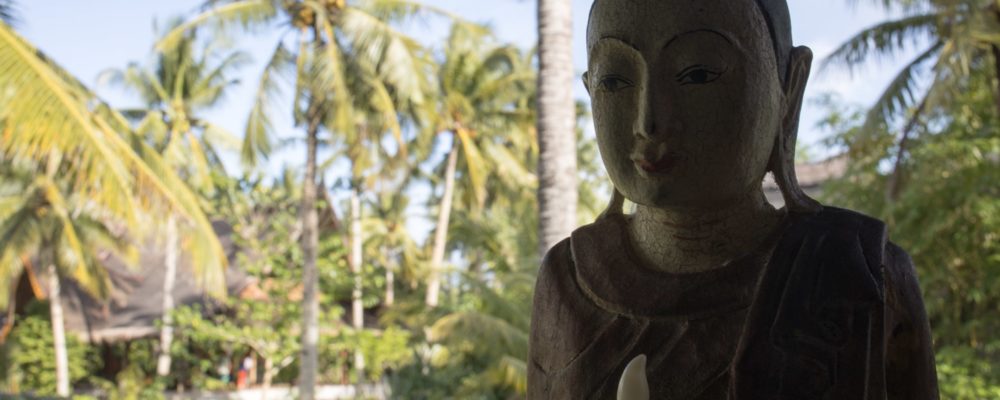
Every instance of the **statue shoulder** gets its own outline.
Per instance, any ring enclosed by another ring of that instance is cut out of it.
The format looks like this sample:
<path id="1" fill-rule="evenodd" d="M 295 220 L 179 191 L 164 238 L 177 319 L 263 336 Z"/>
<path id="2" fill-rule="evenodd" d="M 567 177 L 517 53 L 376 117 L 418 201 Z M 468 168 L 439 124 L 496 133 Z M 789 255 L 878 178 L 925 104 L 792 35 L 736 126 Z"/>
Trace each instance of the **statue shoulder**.
<path id="1" fill-rule="evenodd" d="M 889 243 L 887 225 L 881 220 L 856 211 L 834 207 L 824 206 L 821 211 L 805 218 L 798 228 L 804 231 L 799 233 L 821 239 L 813 242 L 825 249 L 828 257 L 855 248 L 860 249 L 861 257 L 855 261 L 862 261 L 852 264 L 858 267 L 866 267 L 867 271 L 873 278 L 881 283 L 883 271 L 881 270 L 886 258 L 886 250 Z"/>
<path id="2" fill-rule="evenodd" d="M 923 301 L 914 263 L 907 252 L 894 243 L 890 242 L 886 245 L 885 274 L 886 300 L 885 304 L 886 348 L 886 383 L 889 399 L 938 399 L 938 393 L 934 351 L 930 325 Z"/>
<path id="3" fill-rule="evenodd" d="M 538 285 L 547 284 L 550 277 L 557 277 L 562 280 L 576 274 L 576 262 L 574 254 L 580 247 L 601 247 L 612 241 L 620 241 L 621 230 L 619 221 L 613 221 L 606 218 L 601 218 L 594 222 L 581 226 L 572 232 L 571 236 L 564 239 L 548 250 L 543 258 L 538 275 Z"/>
<path id="4" fill-rule="evenodd" d="M 824 206 L 821 211 L 812 215 L 810 221 L 812 224 L 824 226 L 831 231 L 858 233 L 863 240 L 874 241 L 873 244 L 883 248 L 887 242 L 887 228 L 884 222 L 874 217 L 852 210 L 828 206 Z"/>
<path id="5" fill-rule="evenodd" d="M 589 225 L 574 232 L 574 239 L 567 238 L 551 248 L 543 259 L 536 281 L 532 311 L 529 344 L 529 386 L 539 390 L 547 385 L 549 374 L 565 368 L 600 335 L 605 326 L 616 319 L 614 315 L 596 306 L 578 285 L 577 266 L 574 259 L 575 235 L 582 229 L 588 229 Z"/>
<path id="6" fill-rule="evenodd" d="M 937 399 L 936 382 L 929 328 L 912 262 L 900 247 L 888 241 L 886 223 L 855 211 L 826 207 L 817 213 L 794 215 L 777 248 L 761 282 L 744 331 L 738 358 L 734 365 L 732 388 L 738 399 L 767 398 L 778 391 L 792 398 L 809 397 L 821 393 L 830 398 L 885 398 L 878 393 L 888 393 L 887 399 Z M 795 382 L 815 382 L 806 387 Z"/>

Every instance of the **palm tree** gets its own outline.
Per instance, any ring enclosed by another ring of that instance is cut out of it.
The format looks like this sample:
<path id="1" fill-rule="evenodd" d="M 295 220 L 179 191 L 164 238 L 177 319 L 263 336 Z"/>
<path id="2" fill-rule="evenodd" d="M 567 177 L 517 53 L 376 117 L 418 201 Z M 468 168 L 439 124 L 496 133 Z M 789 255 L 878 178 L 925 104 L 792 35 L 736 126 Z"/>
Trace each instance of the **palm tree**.
<path id="1" fill-rule="evenodd" d="M 408 186 L 404 183 L 399 185 L 394 185 L 377 191 L 377 201 L 372 203 L 373 216 L 366 220 L 366 231 L 370 232 L 372 238 L 365 243 L 371 248 L 367 253 L 373 255 L 373 262 L 384 267 L 385 290 L 382 303 L 387 307 L 393 306 L 396 301 L 395 287 L 398 273 L 402 265 L 414 264 L 417 257 L 417 245 L 406 230 L 406 215 L 409 199 L 403 188 Z"/>
<path id="2" fill-rule="evenodd" d="M 208 220 L 199 207 L 197 198 L 177 175 L 167 167 L 157 153 L 136 136 L 123 116 L 110 108 L 77 80 L 18 35 L 6 23 L 0 24 L 0 86 L 7 89 L 0 97 L 0 158 L 16 158 L 37 163 L 47 162 L 53 152 L 58 153 L 67 165 L 65 180 L 72 183 L 66 192 L 87 197 L 94 204 L 102 209 L 108 220 L 124 226 L 137 236 L 142 232 L 138 217 L 161 215 L 165 210 L 180 217 L 184 234 L 195 244 L 190 250 L 193 256 L 206 262 L 197 265 L 196 275 L 206 286 L 209 292 L 218 295 L 224 292 L 223 271 L 227 261 L 223 250 Z"/>
<path id="3" fill-rule="evenodd" d="M 473 208 L 482 208 L 487 198 L 487 175 L 490 164 L 497 166 L 498 174 L 522 171 L 530 175 L 511 150 L 511 142 L 528 135 L 535 115 L 524 107 L 533 87 L 534 74 L 530 69 L 530 63 L 514 47 L 489 45 L 486 32 L 471 26 L 455 25 L 450 34 L 443 61 L 438 72 L 440 106 L 437 114 L 436 131 L 450 133 L 451 146 L 445 159 L 443 189 L 438 210 L 438 218 L 434 236 L 425 302 L 428 307 L 437 307 L 439 300 L 441 275 L 453 202 L 460 155 L 464 155 L 462 172 L 468 179 L 463 180 L 467 190 L 466 204 Z"/>
<path id="4" fill-rule="evenodd" d="M 873 56 L 890 57 L 918 44 L 925 43 L 924 47 L 897 75 L 868 112 L 864 130 L 870 134 L 890 130 L 897 118 L 906 117 L 898 136 L 894 166 L 886 192 L 887 199 L 892 200 L 899 194 L 900 174 L 912 133 L 931 109 L 944 105 L 957 95 L 971 68 L 978 64 L 993 62 L 996 106 L 1000 114 L 1000 38 L 997 34 L 1000 29 L 1000 5 L 993 0 L 878 0 L 888 10 L 902 9 L 904 15 L 900 18 L 880 23 L 863 30 L 843 43 L 825 61 L 826 66 L 837 64 L 845 65 L 852 70 L 864 64 Z"/>
<path id="5" fill-rule="evenodd" d="M 540 152 L 538 170 L 539 182 L 538 195 L 540 232 L 539 237 L 540 254 L 544 256 L 548 249 L 568 236 L 576 225 L 576 210 L 577 196 L 576 177 L 575 112 L 573 96 L 572 25 L 572 0 L 538 0 L 539 73 L 538 78 L 538 139 Z"/>
<path id="6" fill-rule="evenodd" d="M 57 151 L 53 151 L 46 162 L 44 171 L 34 171 L 23 160 L 3 159 L 0 163 L 3 173 L 0 179 L 0 274 L 3 278 L 2 286 L 7 289 L 34 260 L 44 265 L 43 273 L 47 275 L 47 286 L 56 360 L 56 394 L 67 398 L 71 393 L 64 321 L 61 299 L 61 280 L 71 279 L 95 299 L 107 299 L 111 289 L 109 277 L 100 260 L 102 251 L 111 251 L 134 263 L 136 252 L 121 236 L 114 234 L 108 224 L 100 219 L 101 210 L 88 203 L 86 196 L 68 195 L 72 186 L 57 178 L 69 168 Z"/>
<path id="7" fill-rule="evenodd" d="M 226 89 L 238 82 L 228 78 L 231 71 L 244 63 L 248 57 L 242 52 L 233 52 L 225 55 L 215 63 L 211 55 L 222 45 L 218 39 L 205 44 L 201 53 L 196 55 L 196 39 L 192 33 L 179 40 L 175 47 L 156 53 L 152 66 L 146 67 L 133 63 L 123 70 L 108 70 L 103 73 L 101 79 L 118 85 L 138 94 L 147 108 L 123 111 L 127 115 L 137 121 L 136 131 L 145 138 L 162 156 L 167 166 L 179 173 L 193 189 L 203 194 L 212 189 L 212 171 L 222 169 L 217 149 L 221 146 L 236 147 L 237 139 L 222 128 L 200 117 L 199 111 L 212 108 L 221 102 Z M 171 313 L 174 308 L 173 292 L 179 254 L 182 250 L 178 235 L 176 217 L 169 216 L 165 228 L 166 248 L 162 322 L 157 370 L 158 376 L 167 377 L 170 371 L 173 328 Z"/>
<path id="8" fill-rule="evenodd" d="M 36 181 L 31 193 L 43 193 L 46 202 L 62 205 L 50 209 L 60 216 L 59 232 L 71 246 L 81 236 L 68 228 L 86 213 L 97 212 L 101 220 L 129 229 L 131 235 L 140 236 L 143 230 L 138 217 L 166 213 L 180 216 L 186 234 L 195 244 L 190 253 L 207 262 L 198 265 L 195 273 L 212 294 L 219 295 L 224 289 L 222 272 L 226 264 L 225 254 L 195 197 L 174 172 L 165 166 L 158 154 L 136 137 L 122 116 L 108 107 L 82 84 L 22 38 L 5 22 L 0 22 L 0 84 L 5 90 L 0 99 L 0 159 L 29 164 L 29 169 L 45 169 L 49 181 Z M 64 337 L 58 303 L 52 312 L 56 339 Z M 60 395 L 68 392 L 68 375 L 60 372 Z M 0 275 L 4 279 L 15 279 L 16 264 L 8 264 L 11 273 Z M 40 231 L 34 236 L 54 241 L 55 235 Z M 57 354 L 66 355 L 63 340 L 57 340 Z M 22 249 L 14 243 L 1 243 L 5 249 Z M 84 271 L 83 266 L 94 264 L 78 263 L 77 271 Z M 50 281 L 54 290 L 59 281 Z M 28 237 L 11 234 L 13 239 Z M 58 185 L 54 174 L 59 171 Z M 47 166 L 33 168 L 30 164 Z M 78 249 L 87 248 L 80 243 Z"/>
<path id="9" fill-rule="evenodd" d="M 297 50 L 288 50 L 283 40 L 279 43 L 262 77 L 256 104 L 248 121 L 243 154 L 245 161 L 252 162 L 267 154 L 271 147 L 272 128 L 267 113 L 272 97 L 277 91 L 279 77 L 293 70 L 295 93 L 293 104 L 296 123 L 306 129 L 306 164 L 302 197 L 304 310 L 303 314 L 302 355 L 300 369 L 300 396 L 305 399 L 313 399 L 316 379 L 319 310 L 316 261 L 318 242 L 316 202 L 317 196 L 317 151 L 320 129 L 346 137 L 358 134 L 358 123 L 351 84 L 363 84 L 375 93 L 366 103 L 384 116 L 402 150 L 402 134 L 396 123 L 397 107 L 402 102 L 418 103 L 423 100 L 421 80 L 424 76 L 419 44 L 393 28 L 391 23 L 410 16 L 424 7 L 411 0 L 233 0 L 223 1 L 211 0 L 206 2 L 207 9 L 172 31 L 157 45 L 163 48 L 180 39 L 185 32 L 211 22 L 221 29 L 269 27 L 278 22 L 298 38 Z M 372 72 L 364 76 L 348 76 L 351 66 L 361 66 Z"/>

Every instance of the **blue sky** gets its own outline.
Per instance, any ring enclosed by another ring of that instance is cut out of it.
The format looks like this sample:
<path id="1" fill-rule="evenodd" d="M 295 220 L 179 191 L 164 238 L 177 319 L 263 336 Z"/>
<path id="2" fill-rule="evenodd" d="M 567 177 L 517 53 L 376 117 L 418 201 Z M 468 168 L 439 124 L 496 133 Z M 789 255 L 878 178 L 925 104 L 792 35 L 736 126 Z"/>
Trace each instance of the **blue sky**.
<path id="1" fill-rule="evenodd" d="M 21 23 L 18 29 L 22 34 L 86 83 L 95 86 L 98 72 L 110 67 L 124 67 L 128 62 L 147 60 L 154 39 L 153 19 L 163 21 L 171 16 L 191 13 L 200 4 L 201 0 L 89 0 L 32 0 L 20 2 Z M 883 11 L 866 3 L 850 6 L 848 0 L 789 0 L 796 43 L 811 46 L 819 60 L 850 35 L 885 18 Z M 491 25 L 500 39 L 528 47 L 535 42 L 535 4 L 528 0 L 428 0 L 424 3 L 443 8 L 472 20 Z M 898 69 L 899 64 L 888 60 L 879 65 L 866 68 L 852 77 L 843 70 L 816 70 L 808 88 L 807 99 L 826 92 L 838 93 L 845 101 L 866 105 L 872 102 Z M 274 35 L 259 35 L 243 38 L 238 45 L 253 56 L 255 63 L 241 72 L 242 84 L 232 92 L 225 104 L 210 114 L 213 120 L 237 134 L 242 132 L 255 84 L 254 80 L 274 42 Z M 591 0 L 574 0 L 574 59 L 576 69 L 582 73 L 586 65 L 583 33 Z M 413 34 L 433 45 L 448 29 L 442 21 L 431 19 L 408 28 Z M 807 103 L 803 116 L 801 137 L 808 143 L 814 143 L 822 137 L 813 126 L 823 113 Z M 97 87 L 99 93 L 117 107 L 136 103 L 116 88 Z M 586 93 L 578 86 L 577 97 L 586 98 Z M 290 131 L 292 127 L 286 126 L 282 130 Z"/>
<path id="2" fill-rule="evenodd" d="M 153 20 L 164 21 L 171 16 L 191 14 L 203 0 L 23 0 L 19 2 L 21 20 L 18 30 L 40 49 L 97 91 L 115 107 L 136 105 L 135 99 L 114 88 L 96 87 L 96 78 L 101 71 L 111 67 L 122 68 L 130 62 L 148 60 L 154 39 Z M 817 64 L 839 44 L 856 32 L 888 17 L 882 10 L 863 1 L 851 7 L 849 0 L 789 0 L 795 43 L 813 48 Z M 490 25 L 500 40 L 529 48 L 535 44 L 536 8 L 533 0 L 425 0 L 424 3 L 448 10 L 470 20 Z M 900 60 L 882 60 L 881 64 L 870 66 L 852 76 L 844 70 L 821 70 L 816 67 L 807 91 L 807 100 L 824 93 L 836 93 L 846 102 L 864 105 L 871 104 L 901 66 Z M 253 55 L 254 63 L 240 72 L 241 84 L 231 92 L 225 104 L 206 113 L 207 118 L 241 136 L 256 86 L 256 80 L 278 36 L 272 33 L 241 37 L 237 46 Z M 574 0 L 574 64 L 579 74 L 586 69 L 584 36 L 587 14 L 592 0 Z M 430 45 L 439 47 L 448 27 L 442 20 L 429 19 L 421 23 L 413 24 L 405 29 Z M 814 126 L 824 113 L 807 102 L 802 117 L 800 140 L 815 144 L 824 136 Z M 298 167 L 302 159 L 298 150 L 293 148 L 272 160 L 268 169 L 274 174 L 284 164 Z M 278 119 L 278 131 L 295 137 L 298 133 L 286 117 Z M 814 154 L 830 154 L 816 144 L 812 145 Z M 576 89 L 577 98 L 587 98 L 581 84 Z"/>

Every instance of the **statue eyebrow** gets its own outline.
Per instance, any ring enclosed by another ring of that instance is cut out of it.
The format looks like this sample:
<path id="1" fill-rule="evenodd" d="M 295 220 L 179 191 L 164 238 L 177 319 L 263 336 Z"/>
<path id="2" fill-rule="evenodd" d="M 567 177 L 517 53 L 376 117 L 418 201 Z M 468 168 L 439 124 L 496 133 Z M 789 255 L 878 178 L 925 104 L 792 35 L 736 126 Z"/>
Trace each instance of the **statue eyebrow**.
<path id="1" fill-rule="evenodd" d="M 639 51 L 637 47 L 628 41 L 622 38 L 616 36 L 610 35 L 600 37 L 595 44 L 604 41 L 614 41 L 619 42 L 636 51 Z"/>
<path id="2" fill-rule="evenodd" d="M 704 29 L 698 29 L 685 32 L 676 35 L 666 42 L 660 49 L 664 49 L 668 47 L 677 40 L 687 35 L 698 33 L 709 33 L 714 34 L 722 38 L 742 52 L 745 52 L 745 50 L 739 41 L 729 33 L 706 28 Z M 636 51 L 640 51 L 637 46 L 631 43 L 627 40 L 618 36 L 612 35 L 606 35 L 601 37 L 594 43 L 595 45 L 603 41 L 613 41 L 618 42 Z"/>
<path id="3" fill-rule="evenodd" d="M 719 36 L 725 40 L 730 44 L 742 52 L 745 52 L 745 50 L 739 41 L 729 33 L 706 28 L 704 29 L 698 29 L 681 33 L 668 40 L 662 47 L 664 50 L 677 40 L 687 35 L 697 33 L 710 33 Z"/>

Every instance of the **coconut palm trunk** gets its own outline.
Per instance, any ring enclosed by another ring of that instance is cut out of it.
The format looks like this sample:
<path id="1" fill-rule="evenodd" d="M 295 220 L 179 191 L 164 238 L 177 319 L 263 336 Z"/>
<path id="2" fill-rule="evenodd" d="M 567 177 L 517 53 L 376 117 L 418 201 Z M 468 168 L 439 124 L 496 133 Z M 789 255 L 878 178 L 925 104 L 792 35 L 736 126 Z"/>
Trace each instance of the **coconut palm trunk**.
<path id="1" fill-rule="evenodd" d="M 542 257 L 554 245 L 568 236 L 575 227 L 577 199 L 576 173 L 575 114 L 573 95 L 573 83 L 574 69 L 572 59 L 572 0 L 538 0 L 539 67 L 538 86 L 538 124 L 539 160 L 538 164 L 539 180 L 538 196 L 539 208 L 539 246 Z"/>
<path id="2" fill-rule="evenodd" d="M 261 388 L 261 400 L 268 400 L 268 393 L 271 387 L 274 375 L 276 375 L 276 371 L 274 369 L 274 363 L 272 357 L 263 357 L 263 370 L 264 368 L 263 380 Z"/>
<path id="3" fill-rule="evenodd" d="M 436 307 L 439 302 L 439 298 L 441 282 L 441 272 L 446 248 L 447 234 L 454 191 L 454 183 L 457 164 L 459 138 L 454 134 L 452 147 L 448 155 L 445 173 L 444 190 L 442 197 L 434 239 L 431 262 L 431 269 L 428 280 L 428 285 L 425 302 L 428 307 Z"/>
<path id="4" fill-rule="evenodd" d="M 386 266 L 385 276 L 386 282 L 384 301 L 385 306 L 388 307 L 394 305 L 394 300 L 395 296 L 394 289 L 394 273 L 396 266 L 396 260 L 392 258 L 392 254 L 389 261 Z M 384 249 L 385 252 L 389 253 L 388 249 Z"/>
<path id="5" fill-rule="evenodd" d="M 162 319 L 159 354 L 157 362 L 157 375 L 164 378 L 169 375 L 172 361 L 171 354 L 171 349 L 173 337 L 173 326 L 172 313 L 175 307 L 174 292 L 180 242 L 179 242 L 176 218 L 172 216 L 167 219 L 165 270 L 165 274 L 163 286 Z"/>
<path id="6" fill-rule="evenodd" d="M 357 331 L 361 331 L 364 327 L 364 314 L 362 299 L 362 258 L 363 240 L 361 222 L 361 206 L 359 185 L 355 183 L 352 188 L 350 200 L 350 212 L 351 216 L 350 227 L 350 266 L 354 281 L 352 293 L 352 326 Z M 357 375 L 359 384 L 363 381 L 364 373 L 364 356 L 360 348 L 354 350 L 354 365 Z"/>
<path id="7" fill-rule="evenodd" d="M 313 103 L 309 108 L 307 134 L 307 155 L 301 204 L 302 226 L 302 245 L 304 262 L 303 269 L 303 299 L 302 344 L 299 381 L 299 397 L 304 400 L 313 400 L 315 396 L 315 386 L 317 377 L 319 328 L 318 273 L 316 262 L 318 247 L 318 214 L 316 208 L 317 190 L 316 183 L 318 134 L 321 121 L 318 101 L 312 99 Z"/>
<path id="8" fill-rule="evenodd" d="M 68 364 L 68 358 L 66 338 L 64 322 L 64 314 L 60 298 L 61 287 L 58 273 L 55 266 L 53 265 L 49 267 L 49 293 L 50 315 L 53 334 L 53 342 L 56 360 L 56 391 L 58 396 L 63 397 L 68 397 L 71 391 Z"/>

